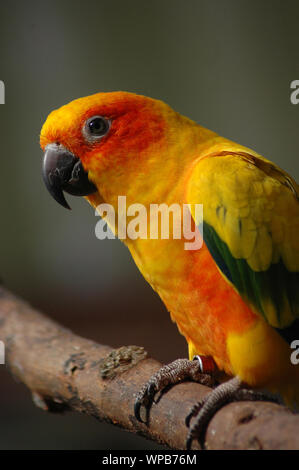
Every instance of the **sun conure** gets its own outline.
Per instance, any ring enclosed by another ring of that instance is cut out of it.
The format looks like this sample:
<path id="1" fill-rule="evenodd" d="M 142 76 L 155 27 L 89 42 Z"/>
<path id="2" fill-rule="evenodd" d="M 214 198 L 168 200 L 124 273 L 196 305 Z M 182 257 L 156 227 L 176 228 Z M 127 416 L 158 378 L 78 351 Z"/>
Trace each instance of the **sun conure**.
<path id="1" fill-rule="evenodd" d="M 52 195 L 63 205 L 68 207 L 62 191 L 84 196 L 94 208 L 103 202 L 113 206 L 117 214 L 118 195 L 126 196 L 127 206 L 137 203 L 149 208 L 151 204 L 190 204 L 191 212 L 195 204 L 203 204 L 203 246 L 196 250 L 184 250 L 185 239 L 128 239 L 124 240 L 142 274 L 161 298 L 188 344 L 190 360 L 195 355 L 212 357 L 219 369 L 255 389 L 263 389 L 280 394 L 288 405 L 299 404 L 299 364 L 291 362 L 293 340 L 299 339 L 299 218 L 298 185 L 287 173 L 254 151 L 220 136 L 176 112 L 164 102 L 127 92 L 96 93 L 76 100 L 50 113 L 41 131 L 40 144 L 45 153 L 43 170 L 45 182 Z"/>

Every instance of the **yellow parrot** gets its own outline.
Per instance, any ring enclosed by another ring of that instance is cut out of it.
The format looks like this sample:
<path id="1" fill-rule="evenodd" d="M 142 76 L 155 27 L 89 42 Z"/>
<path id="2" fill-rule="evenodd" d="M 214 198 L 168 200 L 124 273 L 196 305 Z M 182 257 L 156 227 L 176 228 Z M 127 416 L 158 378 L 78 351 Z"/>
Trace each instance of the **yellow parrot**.
<path id="1" fill-rule="evenodd" d="M 112 92 L 97 94 L 75 100 L 50 114 L 41 130 L 40 141 L 44 153 L 43 168 L 44 181 L 52 196 L 65 207 L 69 207 L 63 192 L 85 197 L 94 208 L 106 202 L 118 213 L 118 196 L 126 196 L 126 205 L 141 204 L 150 213 L 151 205 L 188 206 L 195 232 L 203 226 L 203 242 L 198 249 L 186 249 L 184 237 L 136 237 L 123 239 L 144 277 L 161 298 L 188 344 L 190 360 L 182 359 L 162 368 L 137 395 L 135 415 L 140 419 L 140 406 L 150 407 L 155 393 L 168 384 L 188 378 L 204 382 L 216 370 L 223 371 L 230 379 L 219 385 L 199 404 L 195 406 L 187 420 L 189 431 L 187 444 L 190 448 L 193 439 L 199 437 L 205 423 L 220 405 L 237 397 L 245 399 L 258 397 L 261 390 L 280 395 L 288 406 L 299 405 L 299 364 L 292 360 L 294 341 L 299 339 L 299 218 L 298 185 L 286 172 L 254 151 L 222 137 L 176 112 L 164 102 L 127 92 Z M 110 224 L 116 235 L 125 228 L 117 223 Z M 203 219 L 196 212 L 195 207 L 201 203 L 203 208 Z M 190 427 L 191 418 L 196 421 Z"/>

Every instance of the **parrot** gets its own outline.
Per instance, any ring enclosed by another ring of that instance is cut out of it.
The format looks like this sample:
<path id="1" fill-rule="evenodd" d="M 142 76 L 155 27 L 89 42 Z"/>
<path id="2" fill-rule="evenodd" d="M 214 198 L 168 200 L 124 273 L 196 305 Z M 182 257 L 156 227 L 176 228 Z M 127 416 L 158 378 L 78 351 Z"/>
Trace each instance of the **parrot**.
<path id="1" fill-rule="evenodd" d="M 204 426 L 219 407 L 236 399 L 264 399 L 269 395 L 276 396 L 294 411 L 299 404 L 299 361 L 291 361 L 295 340 L 299 339 L 299 189 L 295 180 L 282 169 L 253 150 L 225 138 L 182 115 L 160 100 L 129 92 L 116 91 L 98 93 L 77 99 L 51 112 L 40 130 L 40 145 L 44 153 L 42 168 L 44 182 L 52 197 L 64 207 L 70 208 L 64 193 L 84 197 L 94 209 L 103 203 L 111 205 L 117 215 L 119 195 L 126 196 L 127 204 L 141 204 L 149 210 L 151 204 L 187 205 L 195 231 L 202 225 L 202 243 L 199 249 L 185 250 L 183 238 L 122 238 L 142 275 L 160 297 L 188 344 L 188 358 L 177 359 L 157 372 L 138 394 L 135 404 L 135 417 L 141 421 L 140 408 L 152 406 L 155 393 L 168 385 L 189 379 L 205 383 L 218 371 L 226 376 L 206 397 L 193 407 L 185 422 L 189 428 L 187 448 L 191 448 L 192 440 L 200 438 Z M 203 204 L 202 221 L 195 211 L 195 204 Z M 117 222 L 111 228 L 117 236 L 121 228 Z"/>

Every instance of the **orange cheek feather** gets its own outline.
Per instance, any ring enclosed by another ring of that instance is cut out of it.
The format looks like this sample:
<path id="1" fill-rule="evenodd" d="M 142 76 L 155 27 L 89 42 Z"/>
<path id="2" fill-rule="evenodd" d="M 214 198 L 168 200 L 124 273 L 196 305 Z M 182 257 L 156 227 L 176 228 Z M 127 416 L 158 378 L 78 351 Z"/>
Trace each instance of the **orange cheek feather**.
<path id="1" fill-rule="evenodd" d="M 125 164 L 128 156 L 133 155 L 135 160 L 139 159 L 144 151 L 154 144 L 163 141 L 166 124 L 160 111 L 156 114 L 153 108 L 147 105 L 140 107 L 140 101 L 129 102 L 125 99 L 121 102 L 90 106 L 86 109 L 80 109 L 80 103 L 74 102 L 52 113 L 49 117 L 41 135 L 40 143 L 43 150 L 48 143 L 59 142 L 80 158 L 86 169 L 92 166 L 100 170 L 100 168 Z M 101 115 L 111 120 L 112 124 L 108 135 L 99 141 L 92 144 L 85 141 L 82 134 L 82 130 L 85 120 L 96 115 Z"/>
<path id="2" fill-rule="evenodd" d="M 132 154 L 136 163 L 141 160 L 143 152 L 155 143 L 163 141 L 163 137 L 165 133 L 165 123 L 161 117 L 157 117 L 150 111 L 142 111 L 132 110 L 123 115 L 111 118 L 112 122 L 109 134 L 85 153 L 81 146 L 77 150 L 77 154 L 88 168 L 92 159 L 96 160 L 98 165 L 106 167 L 124 165 Z"/>

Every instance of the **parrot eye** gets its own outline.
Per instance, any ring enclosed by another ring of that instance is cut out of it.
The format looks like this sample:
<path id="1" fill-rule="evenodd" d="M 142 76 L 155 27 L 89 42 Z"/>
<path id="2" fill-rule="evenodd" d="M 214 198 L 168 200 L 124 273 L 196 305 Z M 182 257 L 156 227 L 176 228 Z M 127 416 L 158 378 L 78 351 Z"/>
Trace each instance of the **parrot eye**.
<path id="1" fill-rule="evenodd" d="M 97 140 L 105 135 L 106 135 L 110 128 L 110 121 L 106 119 L 101 116 L 94 116 L 86 121 L 83 128 L 83 134 L 86 139 L 90 141 L 92 141 Z"/>

